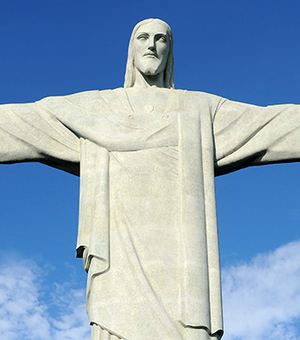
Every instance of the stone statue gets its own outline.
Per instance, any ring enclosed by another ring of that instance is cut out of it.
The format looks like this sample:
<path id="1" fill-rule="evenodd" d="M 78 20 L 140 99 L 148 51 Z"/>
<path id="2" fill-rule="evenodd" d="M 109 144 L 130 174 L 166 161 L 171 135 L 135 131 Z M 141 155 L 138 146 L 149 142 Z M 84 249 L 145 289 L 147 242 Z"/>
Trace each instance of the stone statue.
<path id="1" fill-rule="evenodd" d="M 2 163 L 37 161 L 81 176 L 79 225 L 77 255 L 83 258 L 84 267 L 88 274 L 87 289 L 87 311 L 92 328 L 92 339 L 163 340 L 197 340 L 220 339 L 223 334 L 218 240 L 215 205 L 214 176 L 220 175 L 253 165 L 296 161 L 300 159 L 300 106 L 284 105 L 261 107 L 235 102 L 205 93 L 173 89 L 173 57 L 171 28 L 159 19 L 148 19 L 137 24 L 133 31 L 130 42 L 124 88 L 101 91 L 90 91 L 62 97 L 49 97 L 34 103 L 2 105 L 0 109 L 0 159 Z"/>

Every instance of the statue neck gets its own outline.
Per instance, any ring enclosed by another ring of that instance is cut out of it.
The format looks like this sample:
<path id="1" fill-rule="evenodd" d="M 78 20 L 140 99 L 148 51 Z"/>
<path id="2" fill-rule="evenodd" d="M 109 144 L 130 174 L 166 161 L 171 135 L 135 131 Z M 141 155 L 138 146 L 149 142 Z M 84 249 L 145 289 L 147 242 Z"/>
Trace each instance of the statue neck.
<path id="1" fill-rule="evenodd" d="M 136 70 L 136 76 L 135 83 L 133 87 L 138 87 L 143 88 L 152 87 L 165 88 L 164 81 L 164 73 L 162 72 L 157 75 L 153 76 L 148 76 L 144 74 L 143 75 L 140 71 Z"/>

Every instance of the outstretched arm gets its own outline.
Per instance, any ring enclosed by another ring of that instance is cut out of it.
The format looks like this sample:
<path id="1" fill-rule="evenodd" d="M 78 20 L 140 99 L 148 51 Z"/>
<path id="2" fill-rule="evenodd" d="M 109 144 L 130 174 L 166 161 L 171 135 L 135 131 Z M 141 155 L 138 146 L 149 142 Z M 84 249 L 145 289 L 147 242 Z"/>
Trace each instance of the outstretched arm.
<path id="1" fill-rule="evenodd" d="M 74 174 L 78 174 L 79 150 L 79 139 L 55 117 L 53 113 L 42 106 L 38 103 L 20 104 L 8 104 L 0 106 L 0 163 L 10 163 L 36 161 L 61 169 Z"/>
<path id="2" fill-rule="evenodd" d="M 300 160 L 300 106 L 291 104 L 262 107 L 230 101 L 223 98 L 220 103 L 216 111 L 214 118 L 215 154 L 216 175 L 220 175 L 253 165 L 260 165 L 274 163 L 292 162 Z"/>

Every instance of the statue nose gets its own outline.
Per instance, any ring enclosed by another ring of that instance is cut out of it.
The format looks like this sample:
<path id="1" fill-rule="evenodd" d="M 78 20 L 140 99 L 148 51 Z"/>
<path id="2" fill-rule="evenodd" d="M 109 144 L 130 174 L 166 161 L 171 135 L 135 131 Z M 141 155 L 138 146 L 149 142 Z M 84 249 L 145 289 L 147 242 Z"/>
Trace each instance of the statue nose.
<path id="1" fill-rule="evenodd" d="M 154 39 L 149 39 L 149 42 L 148 49 L 152 51 L 155 50 L 155 43 Z"/>

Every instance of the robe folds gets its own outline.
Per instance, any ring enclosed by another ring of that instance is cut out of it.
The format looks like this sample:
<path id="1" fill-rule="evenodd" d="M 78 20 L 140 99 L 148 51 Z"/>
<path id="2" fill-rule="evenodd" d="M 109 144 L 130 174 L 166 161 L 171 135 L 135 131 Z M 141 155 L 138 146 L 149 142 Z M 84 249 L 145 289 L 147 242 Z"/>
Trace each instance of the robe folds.
<path id="1" fill-rule="evenodd" d="M 214 177 L 252 165 L 296 161 L 300 160 L 300 108 L 296 105 L 281 105 L 262 107 L 230 101 L 220 97 L 200 92 L 163 89 L 141 89 L 141 98 L 150 90 L 166 97 L 166 107 L 160 112 L 136 112 L 131 105 L 127 90 L 121 88 L 115 90 L 91 91 L 60 97 L 49 97 L 34 103 L 1 105 L 0 110 L 0 163 L 36 161 L 61 169 L 81 177 L 79 222 L 77 256 L 83 258 L 84 267 L 88 273 L 87 292 L 87 311 L 91 324 L 99 325 L 116 337 L 129 340 L 151 340 L 156 338 L 167 340 L 188 339 L 186 329 L 205 329 L 210 335 L 223 334 L 220 273 L 214 183 Z"/>

